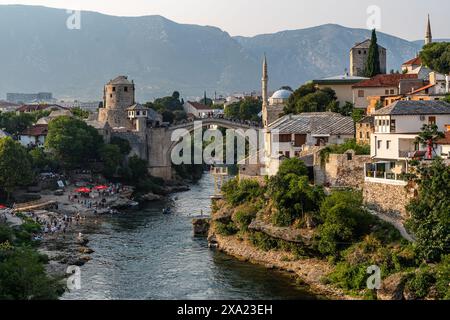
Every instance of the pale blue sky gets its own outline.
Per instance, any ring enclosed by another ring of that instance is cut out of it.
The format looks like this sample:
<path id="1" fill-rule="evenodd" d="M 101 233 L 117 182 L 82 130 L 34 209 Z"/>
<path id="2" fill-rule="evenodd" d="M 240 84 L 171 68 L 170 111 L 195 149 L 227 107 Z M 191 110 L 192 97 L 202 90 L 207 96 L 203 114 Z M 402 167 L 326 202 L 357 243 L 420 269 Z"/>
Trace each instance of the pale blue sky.
<path id="1" fill-rule="evenodd" d="M 78 9 L 101 12 L 107 14 L 123 16 L 160 15 L 180 23 L 187 23 L 216 26 L 228 32 L 232 35 L 243 35 L 248 36 L 264 33 L 270 33 L 288 29 L 299 29 L 327 23 L 337 23 L 345 26 L 366 28 L 367 15 L 366 11 L 369 5 L 378 5 L 381 9 L 381 31 L 410 40 L 418 40 L 424 37 L 426 18 L 426 14 L 430 12 L 432 20 L 433 34 L 435 38 L 450 38 L 450 22 L 447 17 L 450 10 L 450 1 L 446 0 L 304 0 L 15 0 L 0 0 L 0 4 L 26 4 L 43 5 L 53 7 Z"/>

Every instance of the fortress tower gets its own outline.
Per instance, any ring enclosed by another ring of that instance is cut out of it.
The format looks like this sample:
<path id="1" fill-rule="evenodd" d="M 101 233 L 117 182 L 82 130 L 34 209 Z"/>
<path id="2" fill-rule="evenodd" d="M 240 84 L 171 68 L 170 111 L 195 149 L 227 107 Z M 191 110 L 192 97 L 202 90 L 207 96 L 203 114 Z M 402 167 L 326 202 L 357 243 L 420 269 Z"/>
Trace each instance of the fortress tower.
<path id="1" fill-rule="evenodd" d="M 101 122 L 108 122 L 112 128 L 130 128 L 130 122 L 128 119 L 127 109 L 135 104 L 135 86 L 133 81 L 130 82 L 126 76 L 119 76 L 105 84 L 104 88 L 103 107 L 99 111 L 99 116 L 98 120 Z"/>

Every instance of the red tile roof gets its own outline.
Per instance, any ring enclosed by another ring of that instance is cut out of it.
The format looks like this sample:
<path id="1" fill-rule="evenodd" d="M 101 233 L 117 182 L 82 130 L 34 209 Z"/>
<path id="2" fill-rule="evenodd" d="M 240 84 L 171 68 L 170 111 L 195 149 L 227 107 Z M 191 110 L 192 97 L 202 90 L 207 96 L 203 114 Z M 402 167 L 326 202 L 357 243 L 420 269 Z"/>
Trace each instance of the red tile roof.
<path id="1" fill-rule="evenodd" d="M 195 109 L 200 110 L 212 110 L 212 108 L 205 105 L 201 103 L 197 102 L 188 101 L 188 103 L 192 105 Z"/>
<path id="2" fill-rule="evenodd" d="M 448 131 L 445 133 L 445 137 L 436 141 L 437 144 L 444 145 L 450 145 L 450 131 Z"/>
<path id="3" fill-rule="evenodd" d="M 419 57 L 415 57 L 417 58 L 414 58 L 402 64 L 405 65 L 422 65 L 421 58 Z"/>
<path id="4" fill-rule="evenodd" d="M 40 125 L 35 125 L 24 130 L 20 135 L 25 136 L 46 136 L 48 133 L 48 125 L 44 124 L 38 124 Z"/>
<path id="5" fill-rule="evenodd" d="M 368 80 L 363 81 L 353 86 L 353 88 L 379 87 L 397 87 L 399 84 L 400 80 L 409 79 L 418 79 L 418 75 L 416 74 L 380 74 Z"/>
<path id="6" fill-rule="evenodd" d="M 427 89 L 431 88 L 435 86 L 435 84 L 429 84 L 427 85 L 422 87 L 415 90 L 408 94 L 415 94 Z"/>

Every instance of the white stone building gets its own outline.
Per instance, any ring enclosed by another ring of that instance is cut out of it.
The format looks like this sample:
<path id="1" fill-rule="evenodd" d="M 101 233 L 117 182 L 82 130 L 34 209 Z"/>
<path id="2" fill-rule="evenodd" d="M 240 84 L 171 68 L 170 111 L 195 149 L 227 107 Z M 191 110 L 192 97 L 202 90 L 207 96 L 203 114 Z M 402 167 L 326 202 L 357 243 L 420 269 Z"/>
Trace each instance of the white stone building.
<path id="1" fill-rule="evenodd" d="M 318 112 L 316 113 L 304 113 L 297 115 L 287 115 L 280 118 L 268 126 L 264 141 L 265 149 L 265 155 L 268 160 L 266 164 L 266 171 L 269 176 L 275 175 L 278 171 L 281 157 L 288 158 L 295 157 L 299 157 L 301 153 L 312 147 L 318 147 L 325 146 L 329 144 L 343 144 L 346 140 L 354 138 L 355 129 L 353 119 L 336 113 L 328 112 Z"/>
<path id="2" fill-rule="evenodd" d="M 20 144 L 26 147 L 44 147 L 45 140 L 47 136 L 48 132 L 48 125 L 42 124 L 40 125 L 35 125 L 27 129 L 20 133 L 18 137 L 18 142 L 19 140 Z"/>
<path id="3" fill-rule="evenodd" d="M 375 131 L 371 138 L 371 156 L 376 162 L 372 164 L 367 164 L 365 170 L 366 181 L 390 184 L 406 184 L 402 175 L 408 172 L 408 161 L 415 158 L 421 159 L 426 157 L 427 147 L 416 144 L 415 141 L 424 124 L 436 124 L 440 132 L 446 132 L 450 126 L 450 104 L 440 101 L 398 101 L 377 111 L 374 113 Z M 437 155 L 437 148 L 435 147 L 433 156 Z"/>

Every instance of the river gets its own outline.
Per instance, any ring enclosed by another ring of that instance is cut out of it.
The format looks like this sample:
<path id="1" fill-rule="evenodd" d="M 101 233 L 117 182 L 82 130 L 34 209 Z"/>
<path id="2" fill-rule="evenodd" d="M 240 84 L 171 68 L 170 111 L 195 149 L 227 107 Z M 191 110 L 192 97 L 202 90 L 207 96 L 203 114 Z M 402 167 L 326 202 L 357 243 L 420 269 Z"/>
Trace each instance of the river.
<path id="1" fill-rule="evenodd" d="M 303 288 L 296 285 L 294 280 L 285 274 L 248 263 L 238 261 L 224 254 L 208 248 L 206 239 L 193 237 L 191 221 L 194 216 L 199 216 L 202 209 L 204 214 L 210 214 L 210 196 L 213 190 L 213 178 L 206 173 L 203 178 L 188 191 L 172 195 L 169 203 L 153 203 L 140 210 L 109 217 L 103 220 L 102 225 L 95 233 L 88 235 L 91 248 L 95 250 L 91 261 L 81 267 L 81 289 L 66 293 L 62 299 L 316 299 L 310 294 Z M 169 215 L 162 214 L 162 210 L 166 205 L 171 205 L 173 213 Z"/>

